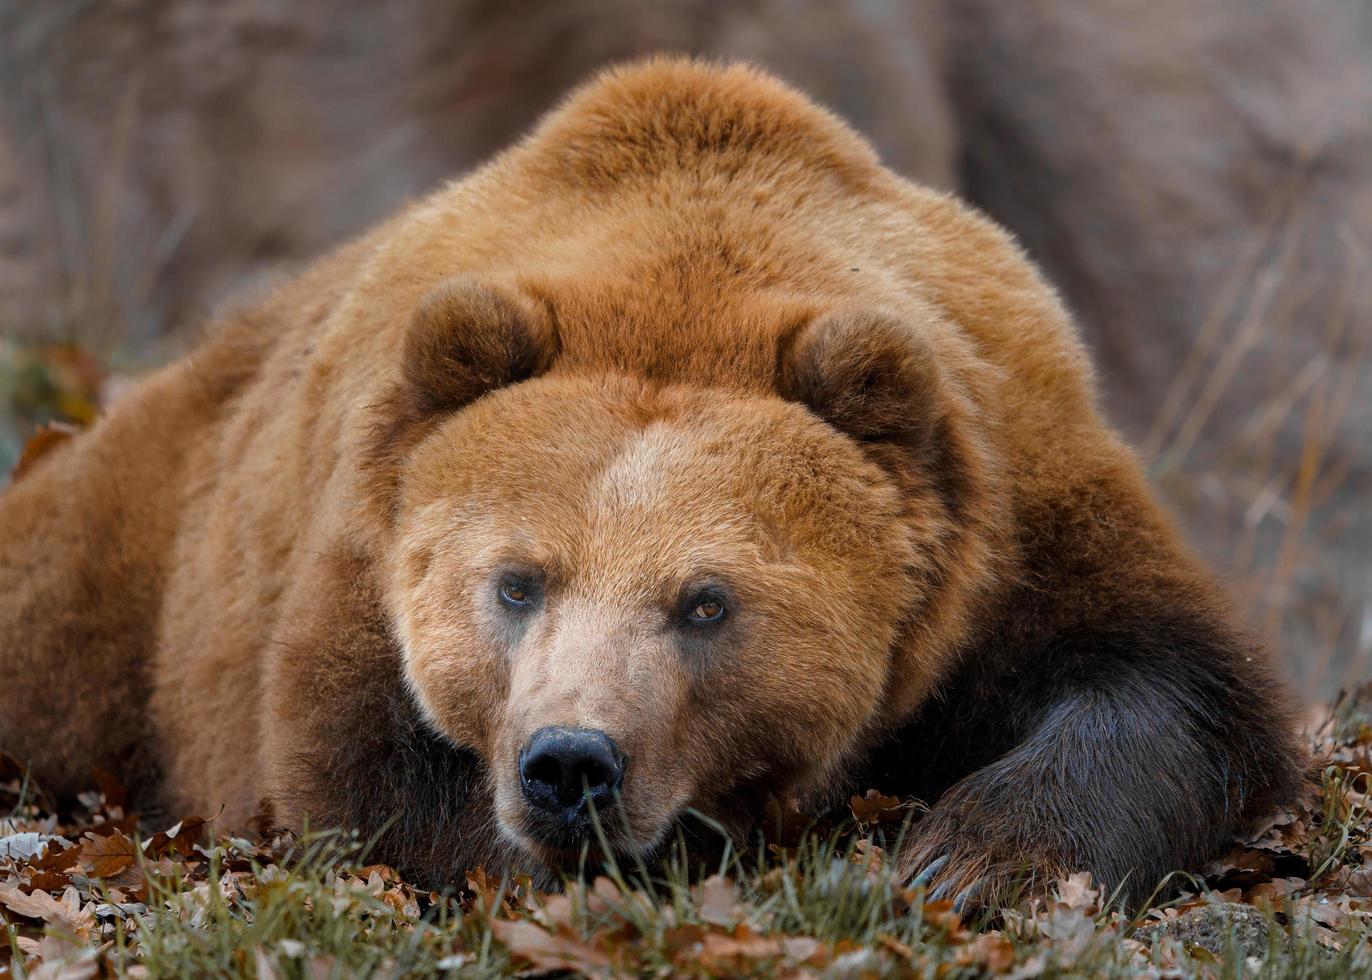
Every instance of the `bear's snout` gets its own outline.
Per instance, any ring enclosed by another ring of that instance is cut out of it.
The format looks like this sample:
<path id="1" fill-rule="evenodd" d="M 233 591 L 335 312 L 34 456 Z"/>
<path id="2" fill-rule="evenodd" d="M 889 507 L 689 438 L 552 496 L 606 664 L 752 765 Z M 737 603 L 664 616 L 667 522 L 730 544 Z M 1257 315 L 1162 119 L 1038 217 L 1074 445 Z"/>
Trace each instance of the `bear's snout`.
<path id="1" fill-rule="evenodd" d="M 613 807 L 623 778 L 627 759 L 605 732 L 592 729 L 556 726 L 538 729 L 519 754 L 519 771 L 523 796 L 532 808 L 551 820 L 541 828 L 557 843 L 567 843 L 567 837 L 584 837 L 590 828 L 589 809 L 593 805 L 599 814 Z"/>

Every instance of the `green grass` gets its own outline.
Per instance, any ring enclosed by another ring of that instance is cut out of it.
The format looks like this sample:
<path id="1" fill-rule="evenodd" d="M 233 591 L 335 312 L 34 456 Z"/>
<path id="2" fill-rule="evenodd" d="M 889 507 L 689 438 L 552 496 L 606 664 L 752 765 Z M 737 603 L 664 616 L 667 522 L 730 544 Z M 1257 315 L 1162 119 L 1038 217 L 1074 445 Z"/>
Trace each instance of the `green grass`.
<path id="1" fill-rule="evenodd" d="M 149 888 L 149 912 L 118 922 L 102 959 L 109 969 L 157 977 L 284 977 L 433 975 L 498 976 L 518 967 L 636 975 L 767 976 L 806 968 L 872 976 L 972 976 L 1021 970 L 1043 976 L 1135 976 L 1153 966 L 1183 976 L 1345 976 L 1372 968 L 1372 952 L 1364 935 L 1348 935 L 1343 952 L 1330 952 L 1315 935 L 1295 933 L 1285 948 L 1275 947 L 1260 968 L 1232 949 L 1215 953 L 1165 944 L 1152 949 L 1126 941 L 1128 921 L 1062 905 L 999 930 L 965 928 L 946 907 L 917 905 L 907 912 L 901 890 L 884 874 L 870 875 L 843 850 L 822 846 L 735 885 L 718 878 L 694 886 L 677 873 L 635 889 L 603 879 L 589 887 L 575 882 L 562 896 L 532 896 L 510 883 L 463 897 L 418 898 L 374 872 L 368 878 L 336 868 L 337 853 L 324 845 L 291 869 L 253 863 L 247 871 L 224 873 L 223 862 L 232 847 L 211 849 L 206 879 L 188 890 L 169 882 Z M 14 976 L 26 975 L 16 959 Z"/>
<path id="2" fill-rule="evenodd" d="M 211 837 L 192 820 L 134 843 L 139 823 L 119 807 L 117 790 L 87 794 L 81 811 L 59 821 L 17 768 L 0 782 L 0 840 L 31 831 L 57 836 L 44 850 L 0 860 L 0 977 L 75 977 L 103 974 L 178 977 L 494 976 L 554 972 L 599 976 L 1108 977 L 1341 977 L 1372 974 L 1372 843 L 1362 765 L 1372 741 L 1365 702 L 1348 700 L 1314 739 L 1327 768 L 1307 799 L 1249 838 L 1166 901 L 1132 919 L 1118 912 L 1080 877 L 1059 884 L 1051 896 L 961 920 L 947 902 L 929 903 L 895 879 L 883 845 L 908 829 L 898 825 L 859 826 L 850 814 L 783 845 L 761 841 L 741 852 L 728 847 L 708 865 L 677 847 L 656 871 L 613 866 L 592 881 L 570 877 L 559 893 L 536 892 L 527 878 L 495 879 L 473 870 L 464 885 L 441 894 L 411 887 L 385 866 L 367 864 L 366 844 L 341 834 L 270 831 L 251 837 Z M 1146 944 L 1137 929 L 1174 917 L 1192 920 L 1220 901 L 1254 908 L 1269 933 L 1266 942 L 1239 944 L 1237 930 L 1203 946 L 1166 936 Z"/>

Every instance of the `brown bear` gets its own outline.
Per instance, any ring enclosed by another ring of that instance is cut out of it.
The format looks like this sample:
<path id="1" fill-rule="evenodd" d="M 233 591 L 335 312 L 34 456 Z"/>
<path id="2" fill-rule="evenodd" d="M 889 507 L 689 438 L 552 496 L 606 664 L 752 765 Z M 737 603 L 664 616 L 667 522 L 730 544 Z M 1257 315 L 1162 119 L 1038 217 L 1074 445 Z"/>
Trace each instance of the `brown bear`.
<path id="1" fill-rule="evenodd" d="M 1007 235 L 954 200 L 896 178 L 843 123 L 753 69 L 656 60 L 601 75 L 548 117 L 524 142 L 221 322 L 197 351 L 147 380 L 90 431 L 49 452 L 0 498 L 0 742 L 58 794 L 82 788 L 93 766 L 116 772 L 172 807 L 246 820 L 265 800 L 279 819 L 376 833 L 379 857 L 434 882 L 472 866 L 565 869 L 601 823 L 616 854 L 652 855 L 691 808 L 741 833 L 769 794 L 791 793 L 816 806 L 870 786 L 931 802 L 900 854 L 904 872 L 942 895 L 991 900 L 1024 871 L 1040 882 L 1079 868 L 1137 898 L 1169 871 L 1196 865 L 1300 782 L 1287 702 L 1260 651 L 1230 623 L 1222 596 L 1154 503 L 1136 460 L 1099 417 L 1088 365 L 1065 310 Z"/>

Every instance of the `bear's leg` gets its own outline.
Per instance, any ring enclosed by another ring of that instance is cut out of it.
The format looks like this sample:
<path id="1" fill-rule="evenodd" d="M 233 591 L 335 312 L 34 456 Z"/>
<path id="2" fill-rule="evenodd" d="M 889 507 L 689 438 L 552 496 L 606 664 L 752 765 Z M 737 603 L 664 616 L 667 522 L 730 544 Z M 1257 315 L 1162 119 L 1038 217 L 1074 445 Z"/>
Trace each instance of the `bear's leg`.
<path id="1" fill-rule="evenodd" d="M 1279 687 L 1256 655 L 1214 618 L 1184 612 L 1189 600 L 1180 596 L 1173 608 L 1103 614 L 1096 628 L 1077 627 L 1012 653 L 995 645 L 974 652 L 957 678 L 898 737 L 878 751 L 872 778 L 934 801 L 931 811 L 910 830 L 901 868 L 912 880 L 930 885 L 930 895 L 963 903 L 1007 898 L 1017 880 L 1037 889 L 1068 873 L 1085 869 L 1131 904 L 1147 897 L 1169 872 L 1196 867 L 1219 851 L 1242 825 L 1294 792 L 1301 776 Z M 1022 633 L 1006 633 L 1000 644 L 1025 638 Z"/>
<path id="2" fill-rule="evenodd" d="M 186 506 L 215 478 L 214 432 L 255 360 L 250 334 L 227 325 L 198 354 L 158 373 L 121 400 L 91 429 L 55 447 L 9 487 L 0 488 L 0 748 L 27 764 L 40 786 L 61 799 L 93 786 L 93 769 L 102 769 L 123 781 L 132 794 L 131 803 L 146 811 L 163 803 L 159 776 L 169 733 L 156 731 L 148 709 L 154 682 L 153 662 L 168 581 L 178 572 L 176 552 Z"/>
<path id="3" fill-rule="evenodd" d="M 95 785 L 94 770 L 104 770 L 129 787 L 140 807 L 154 804 L 155 763 L 148 722 L 149 664 L 175 516 L 163 475 L 155 470 L 177 447 L 160 454 L 166 443 L 125 414 L 55 447 L 12 486 L 0 487 L 0 748 L 29 768 L 38 785 L 62 802 Z"/>
<path id="4" fill-rule="evenodd" d="M 323 547 L 316 561 L 286 602 L 267 668 L 263 758 L 274 815 L 290 826 L 355 830 L 361 840 L 376 842 L 368 858 L 393 865 L 418 882 L 439 888 L 477 866 L 497 875 L 505 869 L 510 848 L 496 829 L 488 780 L 474 753 L 450 744 L 424 720 L 404 680 L 401 652 L 390 630 L 374 580 L 375 563 L 344 544 Z"/>

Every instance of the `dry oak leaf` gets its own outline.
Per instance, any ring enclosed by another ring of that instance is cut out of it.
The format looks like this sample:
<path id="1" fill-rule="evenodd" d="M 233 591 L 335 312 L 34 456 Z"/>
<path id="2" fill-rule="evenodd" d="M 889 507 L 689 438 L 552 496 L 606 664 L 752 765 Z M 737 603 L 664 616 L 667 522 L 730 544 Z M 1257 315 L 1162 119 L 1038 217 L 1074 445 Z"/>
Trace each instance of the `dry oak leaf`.
<path id="1" fill-rule="evenodd" d="M 201 841 L 208 819 L 197 816 L 191 816 L 183 819 L 166 830 L 155 834 L 143 844 L 143 852 L 150 857 L 161 857 L 171 852 L 177 853 L 185 857 L 193 856 L 196 845 Z"/>
<path id="2" fill-rule="evenodd" d="M 358 876 L 368 879 L 374 874 L 378 876 L 383 883 L 397 883 L 401 881 L 399 874 L 391 866 L 384 864 L 372 864 L 360 868 L 357 872 Z"/>
<path id="3" fill-rule="evenodd" d="M 502 882 L 488 874 L 482 866 L 468 872 L 466 876 L 466 888 L 471 893 L 473 906 L 489 915 L 495 915 L 497 904 L 510 898 Z"/>
<path id="4" fill-rule="evenodd" d="M 1015 949 L 1012 943 L 998 932 L 988 932 L 978 936 L 958 950 L 955 961 L 960 966 L 982 966 L 988 973 L 995 974 L 1006 972 L 1015 964 Z"/>
<path id="5" fill-rule="evenodd" d="M 72 883 L 68 874 L 64 871 L 37 870 L 27 883 L 30 891 L 61 892 Z"/>
<path id="6" fill-rule="evenodd" d="M 850 798 L 850 809 L 856 822 L 864 827 L 885 823 L 899 823 L 903 821 L 907 812 L 913 808 L 913 804 L 892 796 L 886 796 L 874 789 L 870 789 L 861 797 L 855 795 Z"/>
<path id="7" fill-rule="evenodd" d="M 84 834 L 80 864 L 89 876 L 95 878 L 113 878 L 134 865 L 139 850 L 136 842 L 117 829 L 112 833 L 104 837 L 89 832 Z"/>
<path id="8" fill-rule="evenodd" d="M 44 891 L 27 894 L 11 886 L 0 886 L 0 904 L 20 915 L 45 922 L 62 932 L 85 941 L 97 924 L 94 912 L 90 907 L 82 909 L 80 896 L 74 887 L 68 887 L 60 902 Z"/>
<path id="9" fill-rule="evenodd" d="M 709 970 L 718 975 L 728 976 L 754 972 L 758 961 L 777 959 L 782 953 L 782 946 L 778 940 L 757 934 L 746 925 L 740 924 L 729 934 L 710 933 L 704 936 L 697 950 L 697 960 Z"/>
<path id="10" fill-rule="evenodd" d="M 507 947 L 512 957 L 541 971 L 608 971 L 613 964 L 607 953 L 590 945 L 573 935 L 560 934 L 554 935 L 534 923 L 523 920 L 502 920 L 492 919 L 487 921 L 494 937 Z"/>
<path id="11" fill-rule="evenodd" d="M 1098 907 L 1100 891 L 1091 887 L 1091 876 L 1089 872 L 1078 872 L 1056 882 L 1056 890 L 1058 901 L 1069 908 L 1089 912 L 1095 911 Z"/>
<path id="12" fill-rule="evenodd" d="M 663 946 L 676 959 L 686 960 L 690 958 L 708 933 L 708 929 L 704 926 L 694 923 L 687 923 L 672 927 L 663 934 Z"/>
<path id="13" fill-rule="evenodd" d="M 947 941 L 955 943 L 967 941 L 971 934 L 964 926 L 960 913 L 953 908 L 954 902 L 950 898 L 924 903 L 920 912 L 925 923 L 942 931 Z"/>
<path id="14" fill-rule="evenodd" d="M 1255 883 L 1270 877 L 1275 867 L 1275 857 L 1271 851 L 1259 850 L 1238 846 L 1221 858 L 1209 862 L 1201 871 L 1207 879 L 1216 880 Z"/>
<path id="15" fill-rule="evenodd" d="M 780 943 L 783 952 L 791 961 L 801 964 L 818 967 L 823 965 L 827 957 L 827 950 L 824 944 L 812 937 L 804 936 L 790 936 L 781 938 Z"/>
<path id="16" fill-rule="evenodd" d="M 1365 898 L 1372 897 L 1372 867 L 1365 865 L 1358 868 L 1347 870 L 1335 885 L 1341 891 L 1358 898 Z"/>
<path id="17" fill-rule="evenodd" d="M 724 927 L 732 927 L 737 917 L 737 906 L 739 902 L 739 894 L 737 886 L 730 880 L 719 875 L 711 875 L 694 889 L 700 916 L 707 923 Z"/>
<path id="18" fill-rule="evenodd" d="M 40 857 L 49 842 L 59 839 L 50 835 L 33 832 L 22 832 L 0 837 L 0 858 L 22 863 L 30 861 L 36 857 Z"/>
<path id="19" fill-rule="evenodd" d="M 56 901 L 45 892 L 37 892 L 33 894 L 27 894 L 12 886 L 0 886 L 0 904 L 20 915 L 35 919 L 45 920 L 53 913 L 53 906 L 57 905 Z"/>
<path id="20" fill-rule="evenodd" d="M 70 844 L 64 839 L 59 838 L 49 842 L 49 845 L 33 865 L 36 869 L 58 872 L 65 872 L 75 867 L 80 859 L 82 848 L 77 844 Z M 59 843 L 64 846 L 58 849 Z"/>
<path id="21" fill-rule="evenodd" d="M 25 975 L 33 980 L 88 980 L 99 972 L 99 950 L 82 945 L 75 944 L 62 937 L 46 935 L 38 939 L 17 936 L 16 941 L 22 952 L 31 960 L 25 967 Z"/>
<path id="22" fill-rule="evenodd" d="M 1303 878 L 1274 878 L 1250 888 L 1241 899 L 1250 904 L 1266 902 L 1279 909 L 1286 898 L 1298 893 L 1307 887 L 1307 883 Z"/>
<path id="23" fill-rule="evenodd" d="M 861 839 L 855 843 L 849 857 L 850 862 L 863 868 L 869 876 L 878 876 L 885 866 L 885 852 L 883 848 L 872 843 L 866 839 Z"/>

